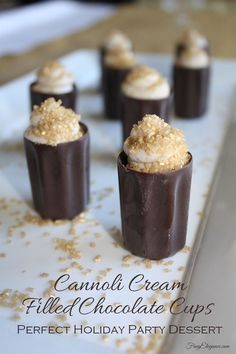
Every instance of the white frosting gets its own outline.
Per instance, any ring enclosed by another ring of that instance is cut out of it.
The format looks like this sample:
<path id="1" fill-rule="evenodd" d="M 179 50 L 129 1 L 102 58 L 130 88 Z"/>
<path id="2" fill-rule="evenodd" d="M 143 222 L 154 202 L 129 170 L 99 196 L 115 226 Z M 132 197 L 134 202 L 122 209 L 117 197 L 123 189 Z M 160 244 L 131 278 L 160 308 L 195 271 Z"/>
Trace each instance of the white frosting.
<path id="1" fill-rule="evenodd" d="M 201 68 L 208 67 L 210 63 L 210 60 L 208 54 L 202 49 L 192 46 L 182 51 L 178 59 L 177 60 L 176 65 L 183 67 L 195 69 L 199 69 Z"/>
<path id="2" fill-rule="evenodd" d="M 185 32 L 183 37 L 181 41 L 179 42 L 182 43 L 182 44 L 187 46 L 191 46 L 193 45 L 203 49 L 207 47 L 208 45 L 208 41 L 206 37 L 205 37 L 201 34 L 195 29 L 190 29 Z"/>
<path id="3" fill-rule="evenodd" d="M 74 78 L 73 74 L 67 71 L 64 65 L 58 62 L 48 62 L 45 66 L 38 70 L 37 75 L 37 83 L 33 86 L 33 90 L 44 93 L 55 94 L 64 94 L 72 91 L 74 82 Z"/>
<path id="4" fill-rule="evenodd" d="M 159 72 L 154 69 L 150 68 L 146 66 L 140 66 L 135 68 L 134 68 L 130 74 L 128 74 L 122 86 L 122 90 L 125 95 L 133 98 L 142 99 L 151 99 L 149 100 L 158 99 L 162 99 L 168 97 L 170 93 L 170 87 L 167 81 Z"/>
<path id="5" fill-rule="evenodd" d="M 122 32 L 117 30 L 112 32 L 111 33 L 106 40 L 104 44 L 104 47 L 109 50 L 131 50 L 132 48 L 132 44 L 131 40 Z"/>
<path id="6" fill-rule="evenodd" d="M 120 51 L 114 52 L 108 52 L 105 56 L 105 63 L 106 65 L 111 67 L 120 69 L 125 68 L 129 68 L 133 67 L 136 63 L 136 59 L 134 53 L 131 51 Z"/>

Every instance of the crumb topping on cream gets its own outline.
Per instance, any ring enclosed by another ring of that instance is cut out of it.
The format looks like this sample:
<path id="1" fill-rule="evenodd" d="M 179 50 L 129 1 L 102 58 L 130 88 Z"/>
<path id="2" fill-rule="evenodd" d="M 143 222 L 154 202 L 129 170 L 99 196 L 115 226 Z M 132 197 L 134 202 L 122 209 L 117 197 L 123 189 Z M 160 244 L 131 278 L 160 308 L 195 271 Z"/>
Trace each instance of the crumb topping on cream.
<path id="1" fill-rule="evenodd" d="M 105 64 L 108 66 L 119 69 L 131 68 L 136 65 L 136 60 L 133 52 L 131 51 L 124 51 L 118 50 L 120 51 L 114 51 L 108 52 L 105 56 Z"/>
<path id="2" fill-rule="evenodd" d="M 189 159 L 188 146 L 187 146 L 183 132 L 169 125 L 162 119 L 155 115 L 145 115 L 143 119 L 133 126 L 130 136 L 126 140 L 124 144 L 124 150 L 128 157 L 128 167 L 135 170 L 148 173 L 167 172 L 180 169 L 188 163 Z"/>
<path id="3" fill-rule="evenodd" d="M 60 100 L 57 101 L 53 98 L 49 98 L 43 102 L 40 106 L 34 106 L 31 116 L 31 124 L 25 132 L 25 136 L 27 139 L 39 144 L 43 144 L 55 146 L 61 143 L 71 142 L 80 138 L 83 134 L 79 123 L 80 119 L 80 115 L 74 113 L 71 109 L 67 109 L 62 106 Z"/>

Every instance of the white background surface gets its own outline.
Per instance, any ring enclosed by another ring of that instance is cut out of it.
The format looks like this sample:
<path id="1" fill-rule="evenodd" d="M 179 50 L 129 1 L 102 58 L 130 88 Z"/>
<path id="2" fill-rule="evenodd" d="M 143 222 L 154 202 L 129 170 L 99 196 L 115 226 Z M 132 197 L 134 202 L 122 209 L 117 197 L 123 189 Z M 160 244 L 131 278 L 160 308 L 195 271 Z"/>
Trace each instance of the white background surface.
<path id="1" fill-rule="evenodd" d="M 210 350 L 186 350 L 187 343 L 192 343 L 199 345 L 206 343 L 210 345 L 230 345 L 230 349 L 212 349 L 210 353 L 231 354 L 236 353 L 236 328 L 235 317 L 236 313 L 235 306 L 236 282 L 235 278 L 236 270 L 236 190 L 235 186 L 236 176 L 236 133 L 235 110 L 232 110 L 232 117 L 234 121 L 231 125 L 226 139 L 226 143 L 222 158 L 222 168 L 216 188 L 216 192 L 213 201 L 204 237 L 193 274 L 188 299 L 189 303 L 202 303 L 206 301 L 216 303 L 216 312 L 208 320 L 202 316 L 196 321 L 196 325 L 216 325 L 223 326 L 222 334 L 218 336 L 210 335 L 200 335 L 178 336 L 174 344 L 171 354 L 195 353 L 202 352 L 207 352 Z M 183 316 L 181 325 L 188 326 L 189 322 L 186 316 Z"/>
<path id="2" fill-rule="evenodd" d="M 109 5 L 81 3 L 77 1 L 55 0 L 57 1 L 45 2 L 31 5 L 0 13 L 0 55 L 13 54 L 28 50 L 31 48 L 61 36 L 65 36 L 73 32 L 87 28 L 113 14 L 115 10 L 114 6 Z"/>
<path id="3" fill-rule="evenodd" d="M 230 106 L 230 98 L 236 82 L 231 74 L 236 66 L 234 62 L 219 61 L 214 63 L 212 89 L 210 108 L 210 114 L 205 119 L 188 122 L 174 119 L 173 124 L 184 130 L 194 158 L 193 186 L 191 199 L 189 228 L 187 244 L 192 246 L 195 240 L 196 232 L 201 220 L 196 213 L 203 210 L 205 202 L 202 196 L 208 189 L 212 179 L 228 122 Z M 128 252 L 122 249 L 114 249 L 110 246 L 111 236 L 108 229 L 114 225 L 120 228 L 119 207 L 115 159 L 120 148 L 120 128 L 118 123 L 105 121 L 101 114 L 101 97 L 97 94 L 83 96 L 80 102 L 80 109 L 83 119 L 90 127 L 92 138 L 92 177 L 95 181 L 92 188 L 95 191 L 107 186 L 107 180 L 114 188 L 114 193 L 105 201 L 102 209 L 96 209 L 96 199 L 92 205 L 92 216 L 101 222 L 99 228 L 104 234 L 104 238 L 99 243 L 99 249 L 95 251 L 103 254 L 106 264 L 112 265 L 114 273 L 119 269 L 124 272 L 124 268 L 120 268 L 120 260 Z M 20 289 L 22 285 L 27 286 L 35 284 L 37 294 L 44 285 L 37 277 L 38 273 L 44 271 L 50 272 L 50 277 L 54 278 L 58 271 L 58 265 L 50 241 L 43 240 L 40 236 L 42 230 L 37 227 L 31 226 L 27 229 L 28 239 L 33 243 L 28 250 L 19 239 L 14 240 L 13 248 L 6 247 L 3 237 L 1 245 L 9 256 L 5 260 L 1 260 L 1 286 Z M 52 344 L 58 353 L 64 353 L 66 349 L 72 354 L 79 348 L 81 353 L 92 354 L 96 347 L 96 354 L 103 353 L 107 350 L 111 353 L 114 347 L 112 339 L 105 347 L 97 340 L 94 348 L 92 344 L 88 344 L 82 340 L 94 341 L 94 338 L 81 339 L 68 337 L 44 337 L 42 347 L 42 339 L 35 337 L 15 336 L 15 323 L 9 320 L 9 311 L 2 311 L 2 329 L 4 354 L 12 354 L 17 346 L 24 354 L 31 353 L 34 346 L 34 353 L 41 353 L 43 347 L 45 354 L 51 353 Z M 33 74 L 4 86 L 0 93 L 1 102 L 5 102 L 0 111 L 1 122 L 5 129 L 1 130 L 1 140 L 15 144 L 21 138 L 23 130 L 28 121 L 28 84 L 33 78 Z M 22 198 L 26 200 L 31 199 L 24 158 L 21 151 L 15 153 L 7 148 L 1 156 L 1 163 L 5 164 L 1 176 L 1 196 Z M 92 50 L 71 54 L 64 60 L 68 67 L 75 72 L 78 83 L 81 89 L 96 87 L 99 76 L 96 56 Z M 175 262 L 170 273 L 163 273 L 163 267 L 157 265 L 152 269 L 146 269 L 141 264 L 138 268 L 135 264 L 125 272 L 128 278 L 132 272 L 142 271 L 155 279 L 157 273 L 159 279 L 165 280 L 183 276 L 177 272 L 177 268 L 193 258 L 181 252 L 171 259 Z M 158 68 L 169 77 L 171 65 L 170 57 L 165 56 L 143 55 L 138 58 L 143 62 Z M 82 248 L 90 257 L 82 261 L 91 266 L 92 255 L 88 252 L 86 240 L 81 239 Z M 1 235 L 5 235 L 4 230 L 12 221 L 9 216 L 5 216 Z M 66 231 L 63 227 L 56 230 L 52 228 L 52 232 L 56 232 L 58 237 L 63 237 Z M 203 259 L 202 272 L 208 267 L 208 257 Z M 18 270 L 27 268 L 27 275 L 18 274 Z M 22 212 L 30 209 L 26 202 L 22 207 Z M 207 298 L 197 298 L 197 302 L 207 302 Z M 128 294 L 124 294 L 124 301 L 127 301 Z M 115 208 L 115 214 L 107 214 Z M 160 322 L 170 320 L 164 317 Z M 212 248 L 207 248 L 208 256 Z M 30 318 L 29 323 L 37 320 Z M 203 163 L 205 159 L 209 160 L 207 164 Z M 41 268 L 45 263 L 46 269 Z M 45 253 L 48 248 L 49 254 Z M 114 321 L 111 316 L 109 320 Z"/>

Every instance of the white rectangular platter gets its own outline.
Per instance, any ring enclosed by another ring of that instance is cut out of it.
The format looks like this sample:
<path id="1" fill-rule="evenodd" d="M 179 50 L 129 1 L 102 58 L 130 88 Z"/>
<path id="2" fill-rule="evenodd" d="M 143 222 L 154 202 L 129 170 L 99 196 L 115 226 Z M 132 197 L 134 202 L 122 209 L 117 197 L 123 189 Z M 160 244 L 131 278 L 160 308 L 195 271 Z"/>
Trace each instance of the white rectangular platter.
<path id="1" fill-rule="evenodd" d="M 71 222 L 67 221 L 60 223 L 42 222 L 32 208 L 31 195 L 22 142 L 23 132 L 29 121 L 29 108 L 28 85 L 34 78 L 34 72 L 2 87 L 0 93 L 0 120 L 2 128 L 0 132 L 0 278 L 0 310 L 1 346 L 6 354 L 17 352 L 21 354 L 78 353 L 95 354 L 116 353 L 161 353 L 166 344 L 175 336 L 169 333 L 169 325 L 177 323 L 180 317 L 170 313 L 169 306 L 179 296 L 179 291 L 147 290 L 140 288 L 146 280 L 163 283 L 177 281 L 184 282 L 188 289 L 193 267 L 202 236 L 210 203 L 210 196 L 213 183 L 231 114 L 232 98 L 235 82 L 232 72 L 236 71 L 236 62 L 214 60 L 212 64 L 212 75 L 209 113 L 201 119 L 186 121 L 173 118 L 172 124 L 185 132 L 194 163 L 187 240 L 185 248 L 173 257 L 160 261 L 146 261 L 131 255 L 122 246 L 116 159 L 122 145 L 120 123 L 105 120 L 102 113 L 102 99 L 98 91 L 99 73 L 97 52 L 84 50 L 68 55 L 61 59 L 75 75 L 80 88 L 79 111 L 91 134 L 91 183 L 92 199 L 88 209 L 82 216 Z M 75 306 L 72 316 L 60 316 L 37 313 L 33 307 L 27 315 L 26 308 L 21 305 L 22 299 L 29 297 L 42 298 L 43 304 L 50 295 L 59 296 L 62 304 L 66 306 L 79 296 L 82 300 L 94 296 L 94 304 L 83 307 L 92 311 L 97 301 L 104 296 L 104 305 L 133 305 L 137 298 L 142 297 L 142 304 L 150 307 L 154 301 L 166 306 L 164 314 L 134 314 L 130 313 L 121 315 L 92 313 L 83 316 Z M 122 277 L 122 290 L 65 291 L 59 292 L 52 288 L 54 283 L 63 272 L 69 274 L 72 281 L 82 282 L 89 281 L 111 282 L 119 273 Z M 169 78 L 171 71 L 171 60 L 170 56 L 150 55 L 138 55 L 139 61 L 156 68 Z M 135 293 L 127 289 L 131 279 L 138 274 L 144 274 L 144 280 L 137 284 Z M 19 325 L 28 327 L 30 331 L 36 330 L 34 326 L 45 326 L 46 332 L 42 334 L 27 334 L 23 326 L 18 334 Z M 47 334 L 49 324 L 52 327 L 63 327 L 64 334 Z M 74 326 L 81 328 L 74 334 Z M 113 333 L 103 333 L 114 328 Z M 80 335 L 80 329 L 87 332 Z M 185 296 L 186 291 L 180 293 Z M 159 327 L 163 328 L 162 334 Z"/>

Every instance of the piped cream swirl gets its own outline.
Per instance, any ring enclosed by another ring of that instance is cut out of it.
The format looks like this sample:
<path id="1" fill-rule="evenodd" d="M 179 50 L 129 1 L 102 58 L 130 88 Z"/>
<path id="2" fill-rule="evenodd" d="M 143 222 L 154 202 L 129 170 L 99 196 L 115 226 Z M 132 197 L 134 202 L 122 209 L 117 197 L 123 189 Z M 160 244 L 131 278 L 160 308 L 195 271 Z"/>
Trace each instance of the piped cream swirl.
<path id="1" fill-rule="evenodd" d="M 53 98 L 49 98 L 43 102 L 40 106 L 34 106 L 31 116 L 31 124 L 25 132 L 25 137 L 35 143 L 39 144 L 43 144 L 55 146 L 61 143 L 71 142 L 80 138 L 83 134 L 82 130 L 79 123 L 81 117 L 75 113 L 71 109 L 67 109 L 61 106 L 61 100 L 57 101 Z"/>
<path id="2" fill-rule="evenodd" d="M 110 67 L 114 68 L 119 69 L 131 68 L 137 64 L 136 59 L 134 53 L 131 51 L 111 51 L 113 52 L 108 52 L 105 56 L 105 64 Z"/>
<path id="3" fill-rule="evenodd" d="M 118 30 L 113 30 L 107 38 L 104 43 L 104 48 L 105 48 L 110 51 L 117 50 L 132 50 L 132 43 L 130 39 L 122 32 Z"/>
<path id="4" fill-rule="evenodd" d="M 186 165 L 189 159 L 188 149 L 183 132 L 177 129 L 172 127 L 157 116 L 155 115 L 145 115 L 142 120 L 133 126 L 130 136 L 127 138 L 124 144 L 124 150 L 128 157 L 128 167 L 141 172 L 149 173 L 166 172 L 180 169 L 181 168 Z"/>
<path id="5" fill-rule="evenodd" d="M 199 69 L 201 68 L 208 67 L 210 63 L 210 59 L 208 54 L 207 54 L 205 50 L 199 48 L 194 46 L 190 46 L 192 47 L 188 47 L 182 51 L 181 52 L 179 57 L 176 62 L 177 67 L 178 66 L 195 69 Z"/>
<path id="6" fill-rule="evenodd" d="M 168 97 L 170 93 L 170 87 L 166 79 L 159 72 L 152 68 L 145 66 L 138 66 L 131 71 L 127 76 L 122 86 L 122 90 L 125 95 L 133 98 L 142 99 L 162 99 Z"/>
<path id="7" fill-rule="evenodd" d="M 205 37 L 195 29 L 189 29 L 185 31 L 182 38 L 180 39 L 179 43 L 187 47 L 188 46 L 195 46 L 199 48 L 204 49 L 208 46 L 208 41 L 206 37 Z"/>
<path id="8" fill-rule="evenodd" d="M 40 68 L 37 73 L 37 83 L 33 86 L 33 90 L 38 91 L 43 93 L 56 94 L 63 94 L 72 91 L 74 82 L 74 78 L 73 74 L 68 71 L 67 70 L 64 65 L 55 61 L 46 63 L 42 68 Z"/>

